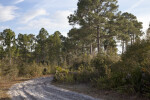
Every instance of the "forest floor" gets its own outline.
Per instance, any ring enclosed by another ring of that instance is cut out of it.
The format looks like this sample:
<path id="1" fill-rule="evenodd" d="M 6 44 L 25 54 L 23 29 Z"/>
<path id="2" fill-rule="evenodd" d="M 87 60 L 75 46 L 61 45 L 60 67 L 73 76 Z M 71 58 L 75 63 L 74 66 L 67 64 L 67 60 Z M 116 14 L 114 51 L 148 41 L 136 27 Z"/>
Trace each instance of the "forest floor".
<path id="1" fill-rule="evenodd" d="M 121 93 L 115 91 L 101 90 L 94 88 L 87 84 L 73 84 L 75 85 L 69 84 L 71 85 L 65 84 L 53 83 L 55 86 L 69 90 L 74 91 L 76 92 L 85 94 L 93 97 L 102 99 L 103 100 L 149 100 L 149 99 L 142 97 L 138 97 L 140 96 L 133 94 L 135 95 L 132 95 Z"/>

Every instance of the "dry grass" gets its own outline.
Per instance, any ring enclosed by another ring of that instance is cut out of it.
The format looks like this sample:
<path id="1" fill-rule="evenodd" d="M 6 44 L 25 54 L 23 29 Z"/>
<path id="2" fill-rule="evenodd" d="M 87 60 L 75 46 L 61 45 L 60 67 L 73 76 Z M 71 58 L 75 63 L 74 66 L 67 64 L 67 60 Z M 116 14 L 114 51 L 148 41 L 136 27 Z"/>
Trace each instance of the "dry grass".
<path id="1" fill-rule="evenodd" d="M 119 93 L 114 91 L 100 90 L 97 89 L 90 86 L 91 85 L 84 84 L 80 84 L 70 85 L 64 84 L 54 83 L 52 84 L 58 87 L 66 89 L 80 93 L 86 94 L 91 96 L 97 98 L 105 100 L 149 100 L 148 98 L 140 97 L 137 95 L 132 95 Z"/>
<path id="2" fill-rule="evenodd" d="M 28 78 L 18 78 L 14 80 L 12 80 L 0 79 L 0 100 L 10 100 L 9 94 L 8 96 L 7 93 L 10 87 L 15 84 L 18 83 L 29 80 Z"/>

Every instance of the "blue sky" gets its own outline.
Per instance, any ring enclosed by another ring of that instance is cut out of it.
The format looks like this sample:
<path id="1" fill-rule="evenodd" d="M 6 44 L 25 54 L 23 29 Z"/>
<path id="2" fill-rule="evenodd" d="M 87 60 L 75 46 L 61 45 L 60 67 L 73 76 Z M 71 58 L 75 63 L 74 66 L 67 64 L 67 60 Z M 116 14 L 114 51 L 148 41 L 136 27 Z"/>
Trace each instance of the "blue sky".
<path id="1" fill-rule="evenodd" d="M 64 35 L 66 36 L 68 32 L 71 28 L 68 23 L 67 16 L 68 16 L 76 10 L 77 6 L 77 1 L 79 0 L 0 0 L 0 31 L 2 31 L 7 28 L 11 28 L 14 32 L 15 30 L 16 35 L 19 33 L 23 33 L 31 34 L 29 33 L 35 34 L 37 35 L 40 29 L 43 27 L 48 30 L 49 33 L 52 34 L 56 31 L 58 30 L 59 31 Z M 119 8 L 120 11 L 125 12 L 127 11 L 128 12 L 132 13 L 137 16 L 138 20 L 142 22 L 143 22 L 143 31 L 145 31 L 148 27 L 150 20 L 150 12 L 149 14 L 150 8 L 150 1 L 148 0 L 118 0 Z"/>

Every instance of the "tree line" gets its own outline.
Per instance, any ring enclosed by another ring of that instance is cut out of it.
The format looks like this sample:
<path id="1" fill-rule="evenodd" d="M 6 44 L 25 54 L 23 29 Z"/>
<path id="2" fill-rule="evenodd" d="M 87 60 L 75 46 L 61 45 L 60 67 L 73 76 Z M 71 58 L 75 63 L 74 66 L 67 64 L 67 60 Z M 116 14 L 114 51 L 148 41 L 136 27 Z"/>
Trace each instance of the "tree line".
<path id="1" fill-rule="evenodd" d="M 53 72 L 55 74 L 54 79 L 55 82 L 72 83 L 89 83 L 93 86 L 100 89 L 114 89 L 120 91 L 134 93 L 139 93 L 146 96 L 150 97 L 150 91 L 149 86 L 150 82 L 149 53 L 150 47 L 150 43 L 149 39 L 145 40 L 141 40 L 141 36 L 145 33 L 142 32 L 142 22 L 138 21 L 136 16 L 130 13 L 126 12 L 122 12 L 118 10 L 117 0 L 79 0 L 77 4 L 77 10 L 73 11 L 75 12 L 68 17 L 68 21 L 72 28 L 68 33 L 67 37 L 64 36 L 58 31 L 50 35 L 46 29 L 41 28 L 38 35 L 30 34 L 22 34 L 20 33 L 17 37 L 11 29 L 6 29 L 0 33 L 0 76 L 4 77 L 7 75 L 11 76 L 16 75 L 16 76 L 25 75 L 33 76 L 47 74 L 46 69 L 49 73 Z M 118 47 L 121 43 L 122 54 L 118 54 Z"/>
<path id="2" fill-rule="evenodd" d="M 106 53 L 112 52 L 117 53 L 117 41 L 121 41 L 122 51 L 123 54 L 128 45 L 132 45 L 136 40 L 139 40 L 143 33 L 141 30 L 142 28 L 142 22 L 139 22 L 136 17 L 133 14 L 125 12 L 126 13 L 121 13 L 118 9 L 117 0 L 79 0 L 78 4 L 77 5 L 78 7 L 76 11 L 68 17 L 69 23 L 74 27 L 68 32 L 68 37 L 65 37 L 58 31 L 51 35 L 50 36 L 46 29 L 42 28 L 37 36 L 33 34 L 21 34 L 21 33 L 17 36 L 15 36 L 15 33 L 10 29 L 6 29 L 2 32 L 0 34 L 0 39 L 1 43 L 0 48 L 0 59 L 9 58 L 9 64 L 11 64 L 13 58 L 14 59 L 19 59 L 23 61 L 24 62 L 31 62 L 35 61 L 38 63 L 44 61 L 53 64 L 60 65 L 63 63 L 69 64 L 71 61 L 70 57 L 71 58 L 74 56 L 78 56 L 85 53 L 93 56 L 101 52 L 108 52 Z M 80 28 L 76 28 L 77 25 Z"/>
<path id="3" fill-rule="evenodd" d="M 0 49 L 1 47 L 0 52 L 1 57 L 0 59 L 2 60 L 6 58 L 10 59 L 9 60 L 9 64 L 11 65 L 13 59 L 19 59 L 23 61 L 23 62 L 27 62 L 29 63 L 35 61 L 38 63 L 42 61 L 47 61 L 49 60 L 53 63 L 55 63 L 59 57 L 59 55 L 61 44 L 61 38 L 60 40 L 61 35 L 58 31 L 53 34 L 54 35 L 49 35 L 47 31 L 43 28 L 42 28 L 37 36 L 36 36 L 33 34 L 21 34 L 20 32 L 16 39 L 15 33 L 10 29 L 5 29 L 2 33 L 1 31 L 0 38 L 1 44 Z M 50 60 L 51 58 L 53 60 Z"/>

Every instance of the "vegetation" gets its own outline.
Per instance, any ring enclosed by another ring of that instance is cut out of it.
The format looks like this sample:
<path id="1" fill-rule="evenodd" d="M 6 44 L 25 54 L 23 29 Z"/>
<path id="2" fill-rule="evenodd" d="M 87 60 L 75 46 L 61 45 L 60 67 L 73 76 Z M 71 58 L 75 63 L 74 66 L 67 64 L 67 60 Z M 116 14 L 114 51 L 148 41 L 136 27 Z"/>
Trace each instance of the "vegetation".
<path id="1" fill-rule="evenodd" d="M 0 61 L 0 72 L 1 77 L 6 77 L 6 79 L 14 79 L 17 77 L 35 77 L 47 74 L 54 73 L 55 73 L 55 67 L 59 62 L 59 53 L 58 53 L 60 49 L 60 34 L 61 33 L 57 32 L 53 35 L 51 35 L 49 36 L 47 31 L 43 28 L 42 28 L 36 38 L 33 34 L 22 34 L 20 33 L 16 39 L 15 34 L 11 29 L 7 29 L 2 32 L 1 32 L 0 36 L 1 42 L 1 47 L 0 52 L 1 56 Z M 53 55 L 53 56 L 50 55 L 54 54 Z M 54 60 L 49 60 L 52 59 Z"/>
<path id="2" fill-rule="evenodd" d="M 105 89 L 114 90 L 122 92 L 133 93 L 138 93 L 145 96 L 150 97 L 150 62 L 149 64 L 150 56 L 150 41 L 148 37 L 147 40 L 141 40 L 141 36 L 143 35 L 142 28 L 142 23 L 138 21 L 136 17 L 132 14 L 127 12 L 123 13 L 118 10 L 117 0 L 79 0 L 77 10 L 72 14 L 68 18 L 69 22 L 73 27 L 69 32 L 67 37 L 65 37 L 58 31 L 51 35 L 45 30 L 47 29 L 42 28 L 37 36 L 30 34 L 20 34 L 16 37 L 14 32 L 10 29 L 7 29 L 0 33 L 0 39 L 1 43 L 0 48 L 0 77 L 6 77 L 12 79 L 19 76 L 34 77 L 52 73 L 55 74 L 54 79 L 55 82 L 74 84 L 75 83 L 88 83 L 94 87 L 101 89 Z M 118 54 L 118 48 L 122 50 L 122 54 Z M 118 44 L 118 40 L 121 45 L 121 49 Z M 81 26 L 78 28 L 74 27 L 76 26 Z"/>
<path id="3" fill-rule="evenodd" d="M 70 25 L 73 25 L 73 27 L 68 34 L 67 42 L 71 42 L 74 48 L 67 48 L 71 52 L 67 55 L 71 54 L 72 58 L 67 60 L 67 68 L 62 66 L 57 68 L 55 76 L 53 81 L 64 83 L 74 84 L 75 83 L 88 83 L 95 87 L 101 89 L 105 89 L 114 90 L 125 93 L 124 92 L 132 94 L 138 93 L 138 94 L 150 97 L 150 92 L 149 87 L 150 83 L 149 76 L 149 52 L 150 40 L 140 40 L 140 38 L 143 34 L 142 30 L 142 23 L 137 20 L 136 16 L 130 13 L 122 13 L 117 10 L 118 6 L 116 0 L 108 0 L 103 1 L 95 0 L 79 0 L 77 9 L 74 14 L 73 14 L 68 17 Z M 118 54 L 118 48 L 117 41 L 120 41 L 122 48 L 122 55 Z M 81 28 L 75 28 L 74 25 L 79 25 Z"/>

